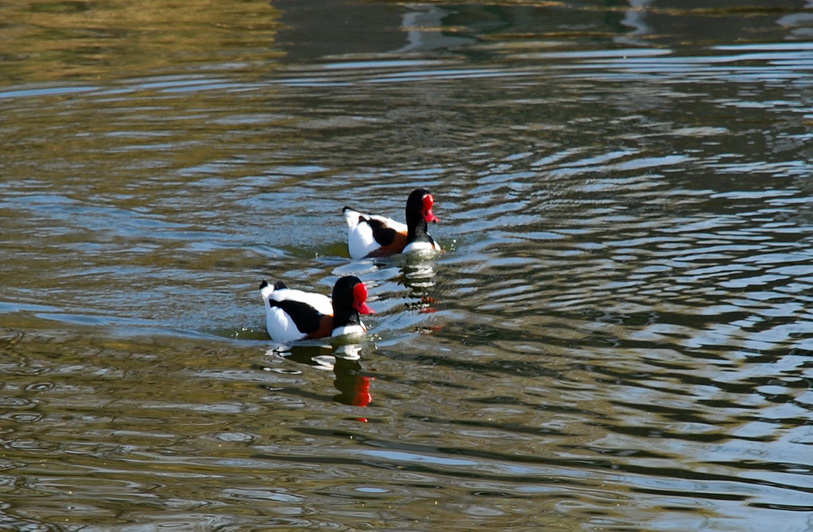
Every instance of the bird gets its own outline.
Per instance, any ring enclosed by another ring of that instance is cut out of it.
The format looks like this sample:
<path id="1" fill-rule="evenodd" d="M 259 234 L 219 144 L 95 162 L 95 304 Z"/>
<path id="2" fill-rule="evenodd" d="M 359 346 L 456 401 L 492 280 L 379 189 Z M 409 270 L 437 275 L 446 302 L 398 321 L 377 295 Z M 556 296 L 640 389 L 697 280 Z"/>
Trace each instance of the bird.
<path id="1" fill-rule="evenodd" d="M 428 190 L 419 188 L 411 192 L 407 200 L 405 209 L 406 225 L 383 216 L 364 214 L 349 207 L 344 207 L 343 214 L 348 226 L 348 247 L 351 258 L 358 259 L 387 256 L 421 250 L 440 251 L 440 247 L 427 232 L 427 223 L 440 221 L 431 210 L 435 200 Z"/>
<path id="2" fill-rule="evenodd" d="M 342 276 L 334 285 L 331 298 L 321 294 L 288 288 L 284 281 L 277 281 L 273 285 L 264 280 L 260 284 L 259 288 L 264 301 L 267 331 L 274 341 L 283 342 L 326 337 L 331 336 L 335 337 L 347 335 L 363 334 L 367 331 L 360 318 L 359 314 L 370 314 L 375 312 L 366 304 L 368 294 L 366 286 L 357 276 Z"/>

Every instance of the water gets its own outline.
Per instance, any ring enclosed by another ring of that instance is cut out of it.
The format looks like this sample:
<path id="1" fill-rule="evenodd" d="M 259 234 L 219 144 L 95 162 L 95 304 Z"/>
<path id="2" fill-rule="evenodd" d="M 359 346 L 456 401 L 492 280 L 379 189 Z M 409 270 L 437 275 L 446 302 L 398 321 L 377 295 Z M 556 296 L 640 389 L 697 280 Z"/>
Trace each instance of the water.
<path id="1" fill-rule="evenodd" d="M 811 171 L 813 6 L 797 1 L 764 8 L 732 1 L 714 8 L 683 2 L 420 4 L 334 2 L 210 3 L 192 11 L 166 4 L 13 3 L 1 7 L 3 51 L 0 66 L 0 219 L 4 280 L 0 294 L 0 528 L 21 530 L 266 529 L 317 526 L 339 529 L 765 530 L 780 522 L 788 532 L 812 529 L 813 221 Z M 315 343 L 282 348 L 265 337 L 259 280 L 284 279 L 291 286 L 328 292 L 337 276 L 358 274 L 371 288 L 370 338 L 335 351 Z M 418 185 L 432 190 L 441 222 L 430 230 L 448 251 L 433 260 L 350 261 L 347 257 L 341 208 L 346 204 L 400 218 L 407 193 Z"/>

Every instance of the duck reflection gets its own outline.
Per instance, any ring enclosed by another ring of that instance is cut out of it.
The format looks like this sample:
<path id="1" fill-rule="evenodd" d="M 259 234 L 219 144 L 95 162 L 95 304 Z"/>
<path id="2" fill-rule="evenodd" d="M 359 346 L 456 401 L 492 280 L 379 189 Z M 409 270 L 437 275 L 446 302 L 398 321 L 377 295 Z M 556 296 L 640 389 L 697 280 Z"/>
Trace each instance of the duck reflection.
<path id="1" fill-rule="evenodd" d="M 356 344 L 346 344 L 337 347 L 334 351 L 335 362 L 333 369 L 335 375 L 334 386 L 339 393 L 334 396 L 334 400 L 340 403 L 353 406 L 367 407 L 373 400 L 370 390 L 372 377 L 359 375 L 362 370 L 360 362 L 361 345 Z"/>
<path id="2" fill-rule="evenodd" d="M 421 313 L 434 313 L 438 310 L 434 305 L 436 301 L 432 294 L 435 286 L 435 267 L 434 254 L 420 253 L 413 253 L 408 256 L 403 265 L 402 269 L 402 273 L 404 284 L 409 291 L 410 297 L 415 299 L 415 302 L 408 305 L 408 307 Z"/>
<path id="3" fill-rule="evenodd" d="M 334 365 L 334 359 L 332 355 L 332 347 L 323 345 L 287 345 L 281 346 L 273 350 L 274 354 L 288 360 L 307 365 L 316 367 L 320 369 L 332 370 Z"/>
<path id="4" fill-rule="evenodd" d="M 288 346 L 275 350 L 275 354 L 288 360 L 322 369 L 333 371 L 335 377 L 333 384 L 338 393 L 333 397 L 333 401 L 352 406 L 367 407 L 373 400 L 370 388 L 374 378 L 361 375 L 363 369 L 360 362 L 362 348 L 361 344 L 347 343 L 332 346 L 316 345 L 300 345 Z M 359 418 L 360 421 L 366 422 L 367 418 Z"/>

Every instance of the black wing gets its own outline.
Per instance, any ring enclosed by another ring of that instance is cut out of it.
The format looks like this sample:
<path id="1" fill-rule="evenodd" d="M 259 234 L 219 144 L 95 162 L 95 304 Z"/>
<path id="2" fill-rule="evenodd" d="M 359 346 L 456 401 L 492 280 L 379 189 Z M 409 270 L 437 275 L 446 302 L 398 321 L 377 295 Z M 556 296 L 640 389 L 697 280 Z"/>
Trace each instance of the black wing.
<path id="1" fill-rule="evenodd" d="M 369 224 L 372 229 L 374 239 L 381 245 L 384 246 L 390 245 L 394 240 L 397 233 L 395 229 L 389 227 L 379 220 L 371 218 L 362 218 L 362 220 Z"/>
<path id="2" fill-rule="evenodd" d="M 290 316 L 298 330 L 304 334 L 310 334 L 315 332 L 320 328 L 321 322 L 321 314 L 313 307 L 306 303 L 291 300 L 277 301 L 269 298 L 269 304 L 273 307 L 277 307 L 281 309 Z"/>

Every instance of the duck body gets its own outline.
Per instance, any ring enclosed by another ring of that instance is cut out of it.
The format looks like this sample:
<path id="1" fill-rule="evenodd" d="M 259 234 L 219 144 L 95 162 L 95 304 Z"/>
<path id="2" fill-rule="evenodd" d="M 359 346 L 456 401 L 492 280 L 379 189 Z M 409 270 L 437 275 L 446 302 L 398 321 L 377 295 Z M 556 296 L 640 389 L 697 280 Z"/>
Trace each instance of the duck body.
<path id="1" fill-rule="evenodd" d="M 345 206 L 343 213 L 348 226 L 348 248 L 350 256 L 355 259 L 386 256 L 402 252 L 407 244 L 406 239 L 408 229 L 406 225 L 384 216 L 364 214 Z"/>
<path id="2" fill-rule="evenodd" d="M 264 301 L 267 331 L 274 341 L 285 342 L 351 334 L 363 334 L 366 330 L 358 315 L 372 313 L 372 309 L 366 305 L 367 291 L 365 286 L 356 276 L 346 276 L 339 279 L 334 286 L 332 299 L 322 294 L 307 292 L 289 288 L 281 280 L 272 285 L 263 280 L 259 288 Z"/>
<path id="3" fill-rule="evenodd" d="M 437 222 L 438 218 L 433 213 L 434 197 L 425 189 L 415 189 L 408 198 L 405 210 L 407 223 L 403 224 L 385 216 L 365 214 L 345 206 L 343 212 L 348 228 L 348 249 L 350 256 L 354 259 L 381 257 L 421 250 L 430 250 L 439 251 L 440 247 L 428 233 L 427 222 Z"/>

